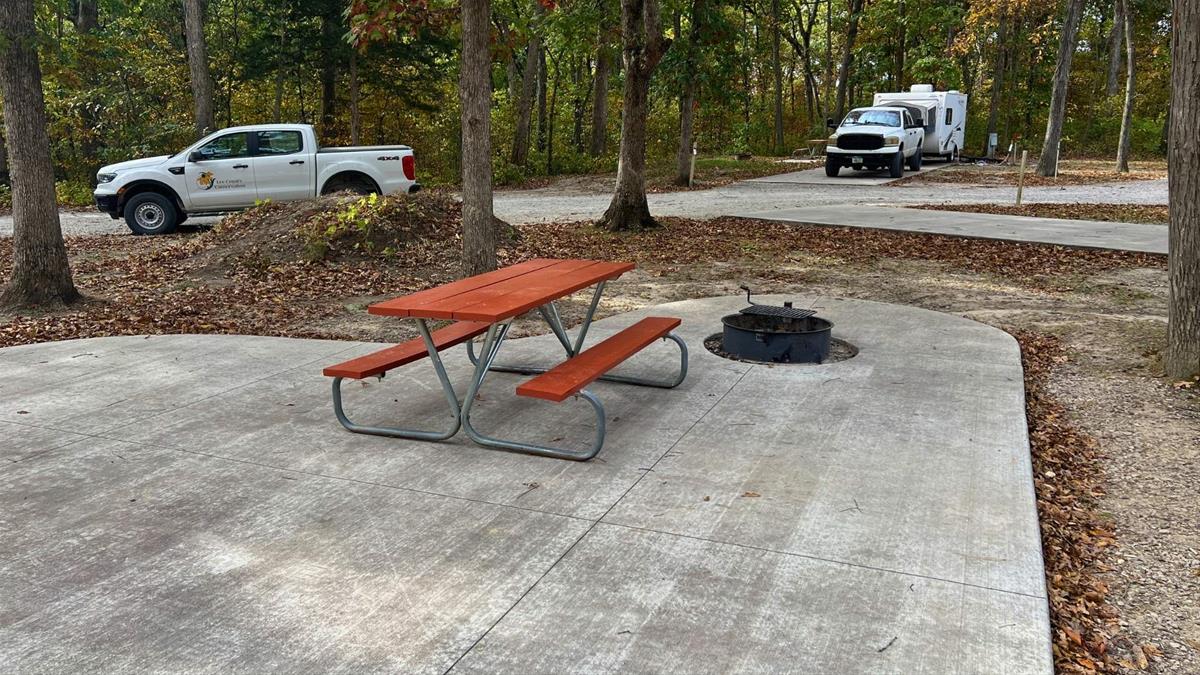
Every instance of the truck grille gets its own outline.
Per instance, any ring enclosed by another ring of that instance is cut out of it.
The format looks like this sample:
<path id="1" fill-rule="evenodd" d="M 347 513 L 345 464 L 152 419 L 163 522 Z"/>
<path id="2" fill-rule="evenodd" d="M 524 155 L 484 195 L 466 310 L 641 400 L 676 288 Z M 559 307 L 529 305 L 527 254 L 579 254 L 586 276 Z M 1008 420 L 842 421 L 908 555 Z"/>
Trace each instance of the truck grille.
<path id="1" fill-rule="evenodd" d="M 837 140 L 837 147 L 841 149 L 854 150 L 875 150 L 883 147 L 883 139 L 881 136 L 866 134 L 841 134 Z"/>

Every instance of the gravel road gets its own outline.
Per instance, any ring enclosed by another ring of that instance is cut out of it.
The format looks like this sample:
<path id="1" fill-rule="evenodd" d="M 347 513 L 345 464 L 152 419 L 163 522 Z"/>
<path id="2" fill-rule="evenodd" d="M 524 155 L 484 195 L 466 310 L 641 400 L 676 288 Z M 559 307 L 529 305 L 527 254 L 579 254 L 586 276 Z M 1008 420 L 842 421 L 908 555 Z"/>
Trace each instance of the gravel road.
<path id="1" fill-rule="evenodd" d="M 651 210 L 657 215 L 707 218 L 741 212 L 762 211 L 835 204 L 911 204 L 935 202 L 968 203 L 1012 203 L 1016 189 L 1009 187 L 991 187 L 954 184 L 925 184 L 895 186 L 847 186 L 751 182 L 741 182 L 726 187 L 707 190 L 653 194 L 649 198 Z M 602 214 L 610 199 L 609 195 L 552 187 L 530 190 L 496 192 L 495 215 L 511 223 L 590 220 Z M 1025 202 L 1167 204 L 1167 180 L 1153 180 L 1061 187 L 1027 187 L 1024 191 Z M 65 234 L 128 233 L 125 223 L 101 213 L 65 211 L 59 215 Z M 0 236 L 11 236 L 12 218 L 0 215 Z M 188 221 L 188 226 L 212 225 L 218 218 L 196 218 Z"/>

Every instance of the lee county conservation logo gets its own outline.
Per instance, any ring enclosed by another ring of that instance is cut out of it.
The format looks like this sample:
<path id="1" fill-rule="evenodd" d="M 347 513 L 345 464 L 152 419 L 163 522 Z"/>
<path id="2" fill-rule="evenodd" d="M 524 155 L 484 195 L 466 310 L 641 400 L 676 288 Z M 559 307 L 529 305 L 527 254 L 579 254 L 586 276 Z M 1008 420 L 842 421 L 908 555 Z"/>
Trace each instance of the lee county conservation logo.
<path id="1" fill-rule="evenodd" d="M 243 179 L 217 179 L 212 171 L 204 171 L 197 176 L 196 182 L 201 189 L 207 191 L 215 188 L 219 189 L 238 188 L 244 188 L 246 185 Z"/>

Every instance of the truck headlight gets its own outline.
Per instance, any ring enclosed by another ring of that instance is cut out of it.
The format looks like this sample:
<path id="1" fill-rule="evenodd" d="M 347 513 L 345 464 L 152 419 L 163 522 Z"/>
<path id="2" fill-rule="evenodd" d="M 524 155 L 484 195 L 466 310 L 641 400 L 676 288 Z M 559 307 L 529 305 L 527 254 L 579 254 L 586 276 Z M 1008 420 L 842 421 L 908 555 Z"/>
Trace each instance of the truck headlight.
<path id="1" fill-rule="evenodd" d="M 830 135 L 827 140 L 830 143 L 834 143 L 838 140 L 839 134 L 835 133 L 831 135 Z"/>
<path id="2" fill-rule="evenodd" d="M 899 137 L 890 136 L 884 138 L 884 146 L 897 146 L 901 143 Z"/>
<path id="3" fill-rule="evenodd" d="M 108 183 L 115 179 L 117 175 L 116 173 L 97 173 L 97 182 L 101 184 Z"/>

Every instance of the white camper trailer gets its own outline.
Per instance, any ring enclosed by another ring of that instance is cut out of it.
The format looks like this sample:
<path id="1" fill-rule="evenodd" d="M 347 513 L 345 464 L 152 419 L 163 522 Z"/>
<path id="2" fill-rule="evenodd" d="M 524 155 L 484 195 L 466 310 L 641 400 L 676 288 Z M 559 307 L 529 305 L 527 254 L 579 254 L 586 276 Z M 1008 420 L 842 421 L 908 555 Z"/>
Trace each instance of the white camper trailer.
<path id="1" fill-rule="evenodd" d="M 908 92 L 875 93 L 873 106 L 897 106 L 907 108 L 915 119 L 919 117 L 925 130 L 923 152 L 925 157 L 940 156 L 950 161 L 957 161 L 964 143 L 966 116 L 967 96 L 955 90 L 940 92 L 934 91 L 931 84 L 914 84 Z"/>

